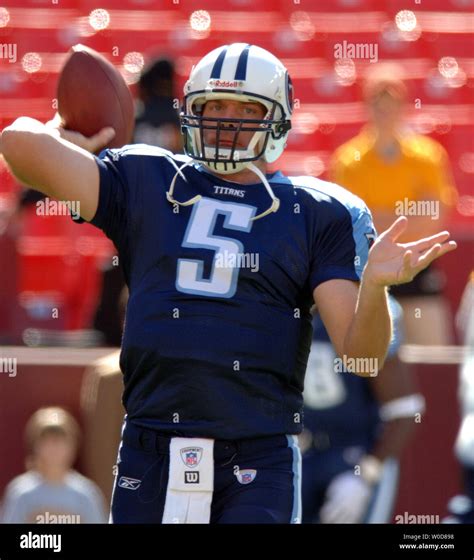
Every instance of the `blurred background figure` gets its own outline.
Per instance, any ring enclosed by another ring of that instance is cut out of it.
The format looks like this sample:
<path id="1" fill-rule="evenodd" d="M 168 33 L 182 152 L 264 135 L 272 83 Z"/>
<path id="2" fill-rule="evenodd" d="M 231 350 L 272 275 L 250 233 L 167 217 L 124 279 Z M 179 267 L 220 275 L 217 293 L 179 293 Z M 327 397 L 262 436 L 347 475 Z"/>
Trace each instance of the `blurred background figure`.
<path id="1" fill-rule="evenodd" d="M 80 435 L 79 427 L 75 419 L 64 409 L 57 407 L 41 408 L 33 414 L 26 427 L 25 436 L 27 449 L 26 472 L 12 480 L 6 489 L 3 503 L 1 521 L 7 523 L 106 523 L 106 517 L 103 498 L 97 486 L 91 481 L 72 469 L 77 454 Z"/>
<path id="2" fill-rule="evenodd" d="M 303 523 L 389 523 L 391 519 L 396 498 L 399 475 L 399 458 L 424 410 L 424 399 L 416 390 L 409 367 L 398 359 L 397 352 L 402 341 L 401 308 L 392 297 L 390 303 L 394 332 L 384 368 L 374 377 L 362 378 L 336 368 L 336 355 L 321 319 L 315 314 L 313 341 L 306 376 L 304 396 L 305 402 L 304 421 L 305 429 L 300 439 L 303 456 L 302 488 L 303 500 Z"/>
<path id="3" fill-rule="evenodd" d="M 122 404 L 123 382 L 123 376 L 119 365 L 120 349 L 113 352 L 97 360 L 88 369 L 84 376 L 81 388 L 81 416 L 83 428 L 84 443 L 82 447 L 81 464 L 86 474 L 96 482 L 105 497 L 107 504 L 111 502 L 115 471 L 114 466 L 117 460 L 117 451 L 119 447 L 121 436 L 121 429 L 124 421 L 125 411 Z"/>
<path id="4" fill-rule="evenodd" d="M 449 501 L 448 510 L 451 516 L 448 520 L 449 522 L 474 523 L 474 270 L 470 276 L 464 292 L 456 319 L 457 325 L 460 332 L 460 337 L 465 343 L 465 356 L 460 369 L 459 396 L 461 412 L 461 423 L 455 446 L 456 455 L 463 468 L 465 494 L 456 496 Z"/>
<path id="5" fill-rule="evenodd" d="M 152 60 L 142 73 L 138 82 L 137 115 L 135 123 L 134 142 L 157 146 L 175 153 L 181 153 L 183 148 L 177 101 L 175 94 L 175 76 L 173 61 L 163 58 Z M 94 328 L 104 336 L 104 344 L 108 346 L 120 346 L 123 327 L 123 316 L 120 301 L 126 301 L 127 295 L 123 274 L 120 266 L 111 265 L 104 269 L 101 295 L 94 320 Z"/>
<path id="6" fill-rule="evenodd" d="M 134 139 L 135 143 L 144 143 L 160 147 L 169 150 L 174 153 L 180 153 L 183 149 L 179 118 L 178 105 L 179 101 L 175 91 L 175 75 L 173 62 L 167 58 L 154 59 L 145 69 L 138 82 L 138 105 Z"/>
<path id="7" fill-rule="evenodd" d="M 450 171 L 447 154 L 443 147 L 430 137 L 412 133 L 407 128 L 403 117 L 407 102 L 407 91 L 397 66 L 390 64 L 376 64 L 377 68 L 368 75 L 363 88 L 364 99 L 369 113 L 369 121 L 359 134 L 338 148 L 334 154 L 330 166 L 331 180 L 343 186 L 364 200 L 372 213 L 377 231 L 384 231 L 400 214 L 409 216 L 408 227 L 400 242 L 408 242 L 417 238 L 426 237 L 444 229 L 448 210 L 455 205 L 457 194 Z M 452 344 L 451 320 L 449 309 L 442 295 L 444 280 L 434 265 L 424 270 L 414 281 L 403 286 L 392 286 L 391 292 L 403 306 L 406 337 L 406 344 Z"/>

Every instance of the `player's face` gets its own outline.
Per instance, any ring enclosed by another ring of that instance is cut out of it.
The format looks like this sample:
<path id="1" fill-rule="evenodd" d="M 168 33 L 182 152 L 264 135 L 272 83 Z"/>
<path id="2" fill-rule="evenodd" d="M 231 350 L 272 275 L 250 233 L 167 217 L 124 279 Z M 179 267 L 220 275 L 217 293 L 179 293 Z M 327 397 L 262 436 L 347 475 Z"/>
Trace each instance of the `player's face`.
<path id="1" fill-rule="evenodd" d="M 205 117 L 223 119 L 219 136 L 219 147 L 231 148 L 235 139 L 235 131 L 237 127 L 237 123 L 229 122 L 225 122 L 225 118 L 232 119 L 263 119 L 267 111 L 265 107 L 259 103 L 241 102 L 233 100 L 221 99 L 223 100 L 212 100 L 207 102 L 204 107 L 202 116 Z M 243 126 L 238 135 L 236 143 L 236 149 L 246 149 L 256 131 L 245 131 L 245 126 Z M 217 139 L 217 130 L 212 130 L 204 129 L 204 143 L 208 146 L 215 146 Z M 214 121 L 211 125 L 215 126 Z M 256 124 L 251 125 L 255 128 Z"/>

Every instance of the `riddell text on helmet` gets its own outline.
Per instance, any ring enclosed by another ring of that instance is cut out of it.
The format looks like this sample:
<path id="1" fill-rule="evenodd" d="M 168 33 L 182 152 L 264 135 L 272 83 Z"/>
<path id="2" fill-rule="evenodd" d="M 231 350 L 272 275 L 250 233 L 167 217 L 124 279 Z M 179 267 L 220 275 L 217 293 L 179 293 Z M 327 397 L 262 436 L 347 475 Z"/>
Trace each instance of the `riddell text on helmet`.
<path id="1" fill-rule="evenodd" d="M 211 87 L 216 88 L 240 88 L 244 86 L 246 82 L 238 80 L 229 81 L 229 80 L 212 79 L 208 81 L 208 85 Z"/>

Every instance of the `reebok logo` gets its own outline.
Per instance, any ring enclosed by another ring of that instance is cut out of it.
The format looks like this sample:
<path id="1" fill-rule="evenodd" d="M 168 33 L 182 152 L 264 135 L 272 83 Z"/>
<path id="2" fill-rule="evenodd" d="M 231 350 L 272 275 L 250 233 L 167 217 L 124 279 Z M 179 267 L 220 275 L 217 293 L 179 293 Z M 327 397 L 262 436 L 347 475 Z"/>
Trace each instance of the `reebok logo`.
<path id="1" fill-rule="evenodd" d="M 141 480 L 136 479 L 123 476 L 119 479 L 118 485 L 119 487 L 130 490 L 136 490 L 140 487 L 141 483 Z"/>

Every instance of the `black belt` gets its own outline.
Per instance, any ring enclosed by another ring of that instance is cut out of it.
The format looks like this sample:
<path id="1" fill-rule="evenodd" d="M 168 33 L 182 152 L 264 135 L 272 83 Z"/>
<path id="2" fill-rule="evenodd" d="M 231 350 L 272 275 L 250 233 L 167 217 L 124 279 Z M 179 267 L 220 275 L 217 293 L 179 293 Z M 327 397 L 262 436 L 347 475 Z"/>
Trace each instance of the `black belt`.
<path id="1" fill-rule="evenodd" d="M 214 439 L 214 459 L 219 463 L 226 460 L 231 460 L 238 454 L 248 455 L 258 451 L 269 450 L 288 445 L 287 439 L 285 435 L 277 435 L 249 439 L 229 440 Z M 125 445 L 140 449 L 150 453 L 164 454 L 169 455 L 170 440 L 174 437 L 185 437 L 180 435 L 165 434 L 161 432 L 139 426 L 128 421 L 125 426 L 122 438 Z"/>

